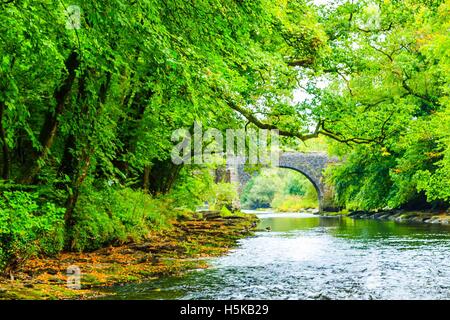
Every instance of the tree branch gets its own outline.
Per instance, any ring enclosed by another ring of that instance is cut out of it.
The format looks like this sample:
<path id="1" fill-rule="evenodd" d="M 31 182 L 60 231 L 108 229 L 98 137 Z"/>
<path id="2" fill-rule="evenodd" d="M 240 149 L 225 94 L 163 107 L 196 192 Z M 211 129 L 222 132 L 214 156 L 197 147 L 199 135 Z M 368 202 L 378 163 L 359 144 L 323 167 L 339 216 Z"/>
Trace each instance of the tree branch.
<path id="1" fill-rule="evenodd" d="M 288 66 L 306 67 L 311 66 L 313 63 L 313 59 L 311 58 L 304 58 L 306 59 L 295 60 L 291 60 L 287 62 Z"/>
<path id="2" fill-rule="evenodd" d="M 294 137 L 299 139 L 302 141 L 318 137 L 320 122 L 320 120 L 318 124 L 315 131 L 312 133 L 306 134 L 302 134 L 298 132 L 294 132 L 281 129 L 277 126 L 273 124 L 263 122 L 256 117 L 252 112 L 240 106 L 233 101 L 229 99 L 227 99 L 228 106 L 232 109 L 236 111 L 246 118 L 249 122 L 261 129 L 273 130 L 277 130 L 280 135 L 288 137 Z"/>
<path id="3" fill-rule="evenodd" d="M 279 135 L 289 137 L 297 138 L 304 142 L 305 141 L 310 139 L 317 138 L 320 134 L 328 137 L 339 142 L 349 145 L 352 143 L 355 144 L 365 144 L 378 143 L 382 142 L 386 138 L 383 131 L 381 136 L 372 138 L 352 137 L 348 138 L 342 135 L 325 128 L 325 120 L 320 120 L 318 121 L 315 129 L 312 133 L 304 134 L 294 131 L 290 131 L 281 129 L 276 125 L 269 123 L 264 122 L 260 120 L 250 111 L 240 106 L 233 101 L 227 98 L 228 106 L 240 114 L 245 117 L 248 122 L 253 124 L 257 127 L 261 129 L 274 130 L 278 130 Z M 384 126 L 383 129 L 384 132 Z"/>

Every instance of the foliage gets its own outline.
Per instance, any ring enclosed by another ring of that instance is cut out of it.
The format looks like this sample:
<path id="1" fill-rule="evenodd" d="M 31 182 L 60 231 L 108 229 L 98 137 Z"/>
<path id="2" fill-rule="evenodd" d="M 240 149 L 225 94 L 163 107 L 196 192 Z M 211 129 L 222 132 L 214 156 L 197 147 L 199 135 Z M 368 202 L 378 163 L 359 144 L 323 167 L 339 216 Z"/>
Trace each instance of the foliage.
<path id="1" fill-rule="evenodd" d="M 286 188 L 285 192 L 289 195 L 304 196 L 306 192 L 306 188 L 305 186 L 304 179 L 301 179 L 299 175 L 297 175 L 288 180 L 285 187 Z"/>
<path id="2" fill-rule="evenodd" d="M 78 202 L 74 217 L 73 226 L 69 231 L 70 248 L 77 251 L 92 250 L 97 249 L 103 246 L 113 244 L 121 244 L 134 241 L 138 242 L 142 240 L 153 230 L 168 229 L 170 226 L 169 220 L 175 217 L 171 204 L 173 200 L 167 197 L 160 199 L 153 199 L 150 195 L 137 191 L 128 188 L 124 189 L 106 188 L 98 191 L 91 187 L 88 192 L 84 192 Z"/>
<path id="3" fill-rule="evenodd" d="M 260 208 L 268 208 L 274 197 L 276 193 L 284 187 L 282 179 L 277 171 L 271 170 L 263 170 L 260 174 L 250 180 L 245 186 L 241 197 L 242 205 L 249 208 L 253 209 Z"/>
<path id="4" fill-rule="evenodd" d="M 224 191 L 220 190 L 219 186 L 214 186 L 213 176 L 211 174 L 209 168 L 199 168 L 194 170 L 190 170 L 186 168 L 183 168 L 169 196 L 173 201 L 172 206 L 176 208 L 183 208 L 191 210 L 195 210 L 197 206 L 202 204 L 206 201 L 214 201 L 217 195 L 213 194 L 215 189 L 218 192 L 232 192 L 232 187 L 225 184 L 222 185 Z"/>
<path id="5" fill-rule="evenodd" d="M 342 4 L 336 10 L 342 12 L 341 17 L 333 14 L 332 25 L 328 32 L 334 41 L 333 50 L 328 58 L 328 67 L 340 71 L 335 77 L 329 77 L 331 85 L 321 94 L 333 100 L 322 99 L 320 103 L 337 105 L 342 112 L 340 116 L 328 124 L 330 129 L 338 128 L 343 138 L 348 141 L 349 137 L 365 137 L 361 145 L 344 147 L 336 142 L 332 143 L 332 150 L 346 161 L 330 174 L 336 187 L 338 203 L 351 209 L 412 208 L 416 209 L 436 207 L 444 208 L 449 206 L 448 158 L 450 125 L 449 110 L 449 60 L 448 53 L 450 46 L 448 31 L 450 2 L 446 1 L 431 3 L 407 1 L 399 2 L 387 1 L 373 4 L 376 20 L 372 26 L 368 21 L 369 17 L 363 2 L 354 5 Z M 378 135 L 378 139 L 372 140 L 373 135 Z"/>
<path id="6" fill-rule="evenodd" d="M 317 208 L 318 204 L 317 199 L 313 199 L 296 195 L 289 195 L 277 194 L 272 201 L 271 206 L 274 209 L 279 212 L 297 212 L 306 209 L 313 209 Z"/>
<path id="7" fill-rule="evenodd" d="M 279 211 L 298 211 L 305 208 L 314 208 L 318 206 L 317 192 L 311 182 L 305 177 L 299 173 L 290 170 L 282 169 L 263 169 L 260 174 L 254 177 L 246 184 L 241 197 L 242 206 L 253 209 L 262 208 L 273 208 Z"/>
<path id="8" fill-rule="evenodd" d="M 225 210 L 227 211 L 235 209 L 234 204 L 238 199 L 237 186 L 231 183 L 218 183 L 213 185 L 212 189 L 212 193 L 210 196 L 210 208 L 214 210 Z"/>
<path id="9" fill-rule="evenodd" d="M 63 248 L 64 242 L 64 235 L 63 231 L 64 227 L 63 219 L 64 209 L 57 207 L 54 203 L 48 202 L 40 198 L 38 193 L 30 193 L 19 191 L 14 192 L 4 192 L 0 198 L 0 269 L 13 269 L 23 263 L 27 258 L 42 254 L 52 255 L 58 252 Z"/>

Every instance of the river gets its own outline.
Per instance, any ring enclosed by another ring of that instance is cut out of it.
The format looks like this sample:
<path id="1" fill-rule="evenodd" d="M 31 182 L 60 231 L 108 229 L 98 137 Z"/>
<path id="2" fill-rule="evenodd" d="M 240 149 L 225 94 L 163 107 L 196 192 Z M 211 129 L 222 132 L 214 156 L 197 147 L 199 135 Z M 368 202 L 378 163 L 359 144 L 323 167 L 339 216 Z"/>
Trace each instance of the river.
<path id="1" fill-rule="evenodd" d="M 238 247 L 225 256 L 210 259 L 210 269 L 192 271 L 181 277 L 169 277 L 147 283 L 127 285 L 113 288 L 116 296 L 108 296 L 107 299 L 450 299 L 450 227 L 441 225 L 396 223 L 392 221 L 360 220 L 338 217 L 332 218 L 320 217 L 304 213 L 260 213 L 260 230 L 270 226 L 271 231 L 260 231 L 253 236 L 240 240 Z"/>

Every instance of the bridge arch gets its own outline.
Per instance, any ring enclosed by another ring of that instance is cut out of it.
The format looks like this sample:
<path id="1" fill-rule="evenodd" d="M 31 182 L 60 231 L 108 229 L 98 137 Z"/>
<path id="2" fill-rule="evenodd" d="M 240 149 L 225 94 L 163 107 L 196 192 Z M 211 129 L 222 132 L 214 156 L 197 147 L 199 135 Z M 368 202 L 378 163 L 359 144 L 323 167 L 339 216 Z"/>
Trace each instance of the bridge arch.
<path id="1" fill-rule="evenodd" d="M 331 186 L 326 185 L 323 176 L 324 171 L 329 164 L 337 162 L 337 159 L 328 157 L 327 153 L 315 152 L 306 153 L 294 152 L 288 152 L 280 154 L 278 167 L 295 170 L 305 176 L 313 185 L 317 191 L 319 206 L 319 211 L 335 211 L 336 207 L 334 204 L 332 190 Z M 229 167 L 230 173 L 230 181 L 239 183 L 239 192 L 242 192 L 245 185 L 253 176 L 245 170 L 245 159 L 241 159 Z"/>
<path id="2" fill-rule="evenodd" d="M 317 181 L 314 177 L 310 175 L 306 172 L 301 169 L 296 167 L 296 168 L 288 166 L 284 166 L 280 165 L 279 168 L 282 168 L 295 171 L 301 174 L 309 180 L 314 187 L 316 191 L 318 196 L 318 200 L 319 206 L 320 207 L 321 200 L 324 191 L 320 181 Z"/>

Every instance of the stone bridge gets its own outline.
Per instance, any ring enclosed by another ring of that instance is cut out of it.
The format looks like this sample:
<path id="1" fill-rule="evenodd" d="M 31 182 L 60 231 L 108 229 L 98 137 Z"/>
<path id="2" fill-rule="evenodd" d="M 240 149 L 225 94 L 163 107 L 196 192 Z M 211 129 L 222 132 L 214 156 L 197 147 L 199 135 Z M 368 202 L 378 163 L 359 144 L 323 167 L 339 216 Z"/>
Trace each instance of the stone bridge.
<path id="1" fill-rule="evenodd" d="M 332 186 L 327 185 L 324 180 L 323 173 L 327 166 L 334 164 L 338 162 L 338 158 L 330 158 L 326 153 L 318 152 L 301 153 L 297 152 L 286 152 L 279 155 L 279 167 L 284 168 L 291 169 L 301 173 L 313 184 L 317 192 L 319 201 L 319 211 L 336 211 L 337 207 L 334 202 L 334 198 Z M 241 193 L 245 185 L 256 173 L 250 174 L 245 166 L 245 158 L 240 157 L 227 164 L 227 169 L 228 181 L 239 183 L 239 190 Z"/>

